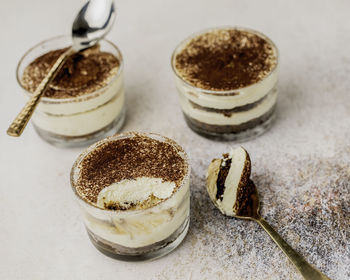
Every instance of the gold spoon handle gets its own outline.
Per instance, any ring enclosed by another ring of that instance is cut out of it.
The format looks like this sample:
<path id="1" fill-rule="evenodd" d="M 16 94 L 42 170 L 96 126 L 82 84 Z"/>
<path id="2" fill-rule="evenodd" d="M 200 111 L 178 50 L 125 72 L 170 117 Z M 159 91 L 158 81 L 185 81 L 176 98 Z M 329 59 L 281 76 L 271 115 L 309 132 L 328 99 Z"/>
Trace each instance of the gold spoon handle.
<path id="1" fill-rule="evenodd" d="M 74 49 L 70 48 L 60 56 L 52 67 L 49 72 L 41 82 L 37 88 L 23 108 L 8 128 L 7 133 L 9 136 L 19 137 L 22 133 L 32 115 L 42 96 L 48 87 L 48 86 L 55 77 L 63 65 L 66 60 L 70 55 L 74 53 Z"/>
<path id="2" fill-rule="evenodd" d="M 274 241 L 282 250 L 288 257 L 293 263 L 296 267 L 301 273 L 304 279 L 311 280 L 326 279 L 331 280 L 327 276 L 323 274 L 318 270 L 316 269 L 310 264 L 287 243 L 263 218 L 261 218 L 256 220 L 259 224 L 270 236 Z"/>

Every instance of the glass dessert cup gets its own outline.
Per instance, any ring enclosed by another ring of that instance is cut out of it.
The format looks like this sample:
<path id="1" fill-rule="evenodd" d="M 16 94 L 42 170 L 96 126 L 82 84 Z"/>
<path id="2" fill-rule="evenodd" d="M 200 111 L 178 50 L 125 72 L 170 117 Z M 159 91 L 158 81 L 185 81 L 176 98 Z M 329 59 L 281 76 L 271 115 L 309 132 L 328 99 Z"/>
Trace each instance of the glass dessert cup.
<path id="1" fill-rule="evenodd" d="M 109 137 L 94 144 L 81 154 L 74 164 L 71 173 L 71 184 L 72 188 L 81 210 L 83 221 L 90 239 L 96 248 L 104 254 L 116 259 L 127 261 L 139 261 L 152 259 L 160 257 L 172 251 L 179 245 L 186 235 L 189 227 L 190 195 L 190 169 L 187 156 L 181 147 L 173 141 L 157 134 L 147 133 L 131 133 L 119 134 Z M 118 210 L 102 208 L 92 203 L 80 195 L 77 189 L 79 182 L 79 177 L 81 170 L 81 163 L 89 154 L 99 147 L 111 141 L 116 141 L 133 137 L 136 135 L 142 135 L 161 142 L 169 143 L 176 149 L 176 153 L 182 158 L 185 164 L 184 176 L 178 188 L 167 198 L 148 208 L 136 209 Z"/>
<path id="2" fill-rule="evenodd" d="M 90 144 L 108 135 L 113 134 L 121 128 L 124 122 L 125 116 L 124 101 L 123 62 L 122 55 L 118 48 L 111 42 L 105 39 L 100 41 L 100 50 L 113 54 L 119 61 L 119 66 L 117 71 L 111 77 L 107 84 L 91 92 L 74 97 L 64 98 L 60 98 L 42 97 L 39 104 L 35 110 L 31 120 L 36 131 L 41 138 L 54 145 L 65 147 L 80 146 Z M 51 51 L 68 47 L 71 43 L 71 36 L 58 36 L 42 42 L 38 44 L 26 52 L 19 62 L 16 73 L 17 81 L 28 98 L 31 94 L 23 85 L 22 78 L 25 68 L 33 61 L 40 56 Z"/>
<path id="3" fill-rule="evenodd" d="M 278 78 L 278 49 L 270 39 L 264 35 L 256 31 L 250 29 L 237 27 L 224 27 L 222 28 L 212 28 L 195 34 L 186 39 L 177 46 L 172 55 L 171 62 L 172 67 L 175 78 L 175 83 L 179 96 L 179 100 L 186 122 L 191 129 L 199 134 L 208 138 L 219 140 L 225 140 L 244 141 L 255 137 L 265 132 L 273 123 L 278 92 L 277 86 Z M 186 47 L 193 39 L 206 33 L 222 30 L 237 30 L 251 33 L 263 38 L 271 46 L 276 58 L 276 64 L 264 78 L 257 82 L 244 87 L 227 90 L 214 90 L 206 89 L 195 86 L 185 79 L 179 72 L 176 66 L 176 58 Z"/>

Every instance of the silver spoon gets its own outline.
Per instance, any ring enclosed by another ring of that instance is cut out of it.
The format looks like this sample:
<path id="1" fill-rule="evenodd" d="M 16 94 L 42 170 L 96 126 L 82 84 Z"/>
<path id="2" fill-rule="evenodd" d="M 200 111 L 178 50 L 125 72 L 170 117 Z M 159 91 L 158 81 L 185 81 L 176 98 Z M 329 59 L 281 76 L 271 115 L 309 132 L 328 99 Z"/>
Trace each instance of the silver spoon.
<path id="1" fill-rule="evenodd" d="M 241 147 L 232 151 L 228 154 L 224 155 L 224 159 L 214 159 L 209 166 L 207 180 L 207 190 L 210 198 L 214 204 L 224 215 L 241 219 L 246 219 L 255 221 L 267 232 L 272 239 L 282 250 L 299 271 L 305 280 L 330 280 L 329 278 L 311 265 L 298 253 L 275 231 L 271 225 L 260 216 L 260 206 L 258 192 L 254 183 L 250 178 L 251 164 L 249 154 Z M 226 174 L 221 176 L 220 171 L 223 168 L 220 166 L 227 166 L 230 170 L 226 170 Z M 225 189 L 222 189 L 222 183 L 224 180 Z M 234 197 L 234 193 L 233 189 L 236 189 L 236 197 Z M 228 183 L 226 181 L 227 178 L 232 181 Z M 237 174 L 234 177 L 229 174 Z M 235 186 L 237 187 L 227 188 L 230 186 Z M 236 169 L 231 172 L 231 168 Z M 226 176 L 226 178 L 219 179 Z M 226 193 L 226 187 L 228 191 Z"/>
<path id="2" fill-rule="evenodd" d="M 84 49 L 93 46 L 109 32 L 115 20 L 115 10 L 113 0 L 89 0 L 81 9 L 75 19 L 72 28 L 72 46 L 59 57 L 46 76 L 41 82 L 24 107 L 7 130 L 8 135 L 17 137 L 21 135 L 33 113 L 41 98 L 51 82 L 55 77 L 69 56 Z"/>

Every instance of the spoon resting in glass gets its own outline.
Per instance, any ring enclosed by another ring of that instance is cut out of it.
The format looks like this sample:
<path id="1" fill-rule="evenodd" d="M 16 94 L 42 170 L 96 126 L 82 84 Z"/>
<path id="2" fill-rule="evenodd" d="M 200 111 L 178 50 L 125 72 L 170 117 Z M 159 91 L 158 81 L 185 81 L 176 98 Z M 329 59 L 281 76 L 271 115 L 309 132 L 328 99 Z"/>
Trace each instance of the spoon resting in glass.
<path id="1" fill-rule="evenodd" d="M 90 0 L 82 7 L 75 19 L 72 26 L 72 46 L 67 49 L 56 61 L 48 73 L 33 93 L 28 101 L 7 130 L 7 134 L 18 138 L 22 133 L 40 100 L 51 82 L 55 77 L 62 67 L 67 59 L 69 57 L 73 54 L 89 47 L 92 47 L 109 32 L 114 22 L 115 16 L 115 12 L 113 0 Z"/>
<path id="2" fill-rule="evenodd" d="M 214 204 L 224 215 L 241 219 L 246 219 L 256 221 L 269 235 L 272 239 L 282 250 L 296 267 L 304 278 L 308 280 L 330 279 L 323 274 L 309 263 L 289 245 L 283 239 L 260 215 L 259 210 L 259 199 L 257 189 L 254 183 L 250 178 L 251 168 L 251 163 L 249 155 L 245 149 L 240 147 L 230 151 L 228 154 L 224 154 L 222 159 L 214 159 L 211 163 L 208 169 L 207 180 L 207 190 L 210 197 Z"/>

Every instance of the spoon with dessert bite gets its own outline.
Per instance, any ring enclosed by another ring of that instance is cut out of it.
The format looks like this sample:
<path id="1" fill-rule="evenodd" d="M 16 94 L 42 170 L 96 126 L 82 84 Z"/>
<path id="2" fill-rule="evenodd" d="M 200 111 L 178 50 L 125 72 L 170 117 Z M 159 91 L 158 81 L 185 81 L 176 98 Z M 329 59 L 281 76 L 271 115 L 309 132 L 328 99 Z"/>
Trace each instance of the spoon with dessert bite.
<path id="1" fill-rule="evenodd" d="M 72 46 L 67 49 L 56 61 L 48 73 L 36 89 L 28 101 L 7 130 L 7 134 L 18 138 L 22 133 L 33 113 L 41 98 L 51 82 L 62 67 L 69 56 L 86 48 L 92 47 L 110 31 L 115 19 L 115 10 L 113 0 L 90 0 L 81 8 L 74 21 L 72 27 Z"/>
<path id="2" fill-rule="evenodd" d="M 241 146 L 227 154 L 224 154 L 222 159 L 214 159 L 211 163 L 208 169 L 207 180 L 207 190 L 210 198 L 218 209 L 225 215 L 241 219 L 246 219 L 256 221 L 269 235 L 272 239 L 282 250 L 297 268 L 304 278 L 308 280 L 329 279 L 329 278 L 311 265 L 284 240 L 260 215 L 259 210 L 259 198 L 256 186 L 250 178 L 251 168 L 251 163 L 249 155 Z"/>

